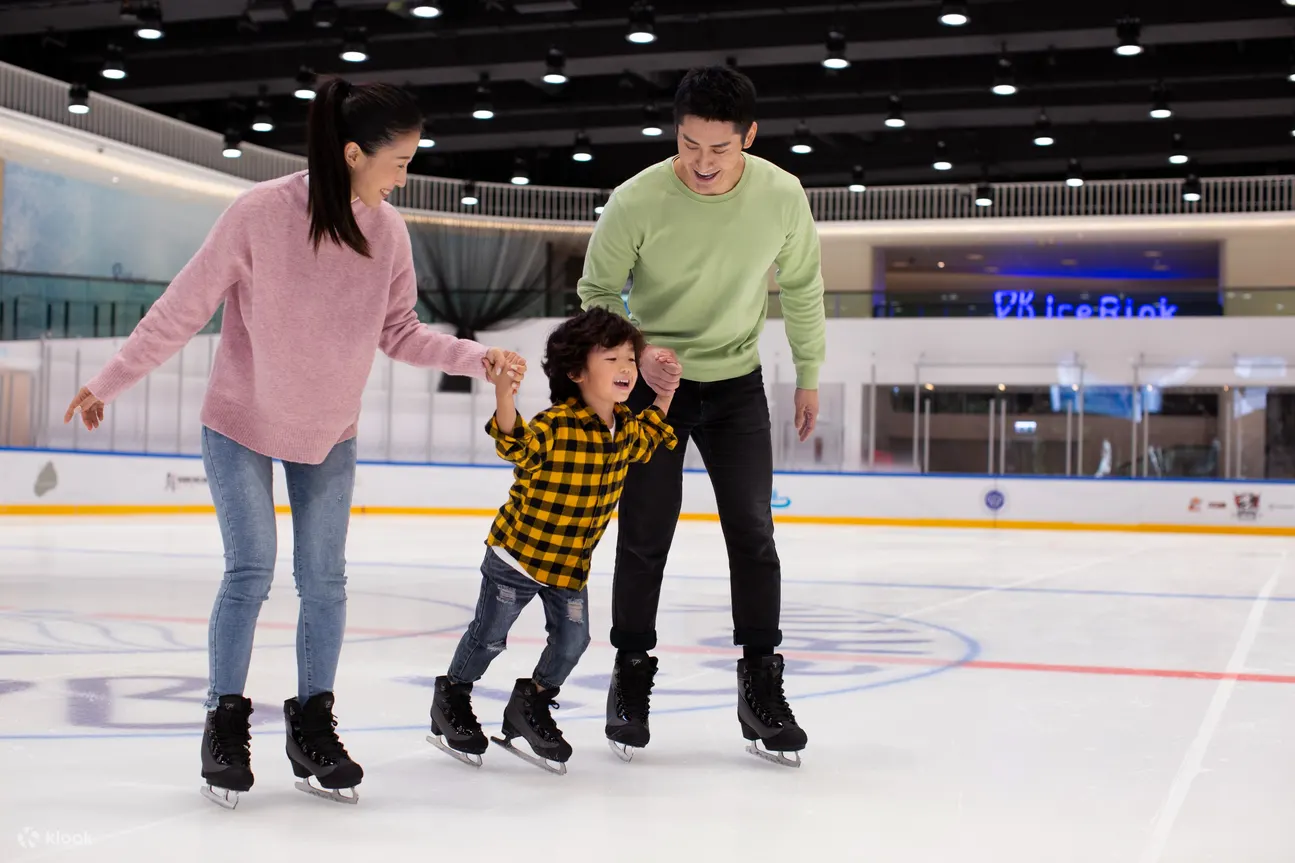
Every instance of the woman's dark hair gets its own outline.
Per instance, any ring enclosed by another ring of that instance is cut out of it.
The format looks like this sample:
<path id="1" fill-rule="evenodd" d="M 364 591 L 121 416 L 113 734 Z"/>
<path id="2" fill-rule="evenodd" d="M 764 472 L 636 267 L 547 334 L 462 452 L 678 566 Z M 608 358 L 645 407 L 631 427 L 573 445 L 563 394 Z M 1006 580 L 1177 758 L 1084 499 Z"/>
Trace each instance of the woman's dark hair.
<path id="1" fill-rule="evenodd" d="M 612 349 L 627 343 L 633 343 L 636 363 L 644 350 L 644 338 L 638 329 L 626 319 L 604 309 L 595 307 L 565 321 L 552 332 L 548 340 L 542 367 L 549 380 L 551 401 L 556 404 L 580 397 L 579 387 L 570 377 L 582 372 L 587 366 L 589 353 L 596 348 Z"/>
<path id="2" fill-rule="evenodd" d="M 310 107 L 308 126 L 308 151 L 310 236 L 316 251 L 324 238 L 349 246 L 361 255 L 369 256 L 369 245 L 354 217 L 350 174 L 344 155 L 345 144 L 353 141 L 366 154 L 371 155 L 403 134 L 422 130 L 423 118 L 415 98 L 403 89 L 384 83 L 352 84 L 342 78 L 331 78 L 320 86 Z"/>
<path id="3" fill-rule="evenodd" d="M 744 140 L 755 120 L 756 94 L 754 85 L 750 78 L 735 69 L 725 66 L 710 66 L 689 70 L 679 85 L 675 95 L 674 116 L 676 127 L 688 116 L 695 116 L 703 120 L 731 122 Z"/>

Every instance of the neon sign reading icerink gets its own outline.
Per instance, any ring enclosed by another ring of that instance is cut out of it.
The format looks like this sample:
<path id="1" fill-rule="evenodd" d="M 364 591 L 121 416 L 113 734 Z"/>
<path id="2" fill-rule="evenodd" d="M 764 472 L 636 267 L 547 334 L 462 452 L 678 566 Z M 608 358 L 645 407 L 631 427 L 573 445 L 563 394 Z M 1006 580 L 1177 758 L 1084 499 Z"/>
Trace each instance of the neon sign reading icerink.
<path id="1" fill-rule="evenodd" d="M 1035 292 L 1022 290 L 1001 290 L 994 293 L 995 315 L 999 318 L 1013 317 L 1024 318 L 1042 317 L 1051 318 L 1069 317 L 1084 318 L 1166 318 L 1175 316 L 1179 307 L 1169 303 L 1167 297 L 1160 297 L 1156 303 L 1137 303 L 1131 298 L 1121 298 L 1114 295 L 1101 296 L 1096 303 L 1074 303 L 1064 301 L 1052 293 L 1036 298 Z"/>

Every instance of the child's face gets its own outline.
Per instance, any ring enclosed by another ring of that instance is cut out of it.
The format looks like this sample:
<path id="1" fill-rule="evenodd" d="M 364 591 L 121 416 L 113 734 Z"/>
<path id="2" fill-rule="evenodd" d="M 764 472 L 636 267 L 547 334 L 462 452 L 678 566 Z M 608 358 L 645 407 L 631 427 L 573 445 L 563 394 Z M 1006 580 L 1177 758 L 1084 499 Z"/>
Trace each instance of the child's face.
<path id="1" fill-rule="evenodd" d="M 585 368 L 581 374 L 573 378 L 579 386 L 587 403 L 625 402 L 636 384 L 638 373 L 633 343 L 626 343 L 614 348 L 596 347 L 589 352 Z"/>

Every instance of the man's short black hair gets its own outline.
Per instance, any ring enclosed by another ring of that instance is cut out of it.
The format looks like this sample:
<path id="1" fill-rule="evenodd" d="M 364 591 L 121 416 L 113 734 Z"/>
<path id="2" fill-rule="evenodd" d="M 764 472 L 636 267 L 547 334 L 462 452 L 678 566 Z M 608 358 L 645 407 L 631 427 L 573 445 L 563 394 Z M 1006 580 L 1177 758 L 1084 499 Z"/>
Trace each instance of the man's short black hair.
<path id="1" fill-rule="evenodd" d="M 636 363 L 640 358 L 645 345 L 643 336 L 637 328 L 626 319 L 602 308 L 594 307 L 562 323 L 550 334 L 541 368 L 549 379 L 551 400 L 555 404 L 560 404 L 571 398 L 580 398 L 579 386 L 570 378 L 586 369 L 589 353 L 596 348 L 612 349 L 628 343 L 633 343 Z"/>
<path id="2" fill-rule="evenodd" d="M 755 120 L 756 94 L 754 84 L 747 76 L 733 68 L 724 65 L 690 69 L 681 82 L 675 95 L 674 116 L 676 127 L 687 116 L 694 116 L 703 120 L 732 122 L 744 140 Z"/>

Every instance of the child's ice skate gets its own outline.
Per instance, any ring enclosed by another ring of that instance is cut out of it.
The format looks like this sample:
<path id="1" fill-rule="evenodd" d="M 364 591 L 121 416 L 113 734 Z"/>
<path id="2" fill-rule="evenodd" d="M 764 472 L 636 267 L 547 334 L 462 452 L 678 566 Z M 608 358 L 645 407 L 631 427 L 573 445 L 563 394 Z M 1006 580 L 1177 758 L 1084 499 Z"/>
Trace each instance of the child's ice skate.
<path id="1" fill-rule="evenodd" d="M 491 740 L 524 760 L 550 772 L 560 775 L 566 774 L 566 763 L 573 750 L 563 737 L 549 710 L 560 706 L 553 700 L 559 693 L 559 687 L 538 693 L 536 684 L 530 679 L 518 679 L 505 711 L 502 729 L 503 738 L 492 736 Z M 524 738 L 536 754 L 530 755 L 513 746 L 512 740 L 518 737 Z"/>
<path id="2" fill-rule="evenodd" d="M 482 755 L 488 747 L 488 742 L 472 709 L 470 699 L 473 683 L 451 683 L 447 676 L 436 677 L 433 703 L 431 709 L 431 734 L 426 737 L 427 741 L 461 762 L 477 767 L 482 765 Z"/>

